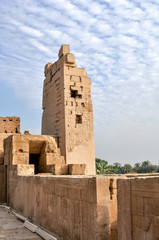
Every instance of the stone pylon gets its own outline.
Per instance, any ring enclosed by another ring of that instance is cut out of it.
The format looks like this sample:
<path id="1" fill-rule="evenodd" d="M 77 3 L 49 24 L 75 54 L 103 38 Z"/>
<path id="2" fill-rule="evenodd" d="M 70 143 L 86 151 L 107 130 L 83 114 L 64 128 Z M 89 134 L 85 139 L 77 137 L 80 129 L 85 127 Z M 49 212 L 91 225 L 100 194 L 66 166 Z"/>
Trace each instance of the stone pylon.
<path id="1" fill-rule="evenodd" d="M 75 56 L 70 51 L 69 45 L 62 45 L 59 51 L 59 59 L 54 63 L 50 63 L 46 64 L 44 72 L 45 72 L 45 76 L 43 92 L 43 105 L 42 128 L 42 135 L 55 135 L 58 137 L 60 150 L 65 159 L 66 164 L 86 164 L 86 174 L 95 174 L 95 163 L 94 140 L 93 118 L 93 114 L 91 96 L 91 79 L 87 77 L 87 71 L 83 68 L 78 68 L 75 61 Z"/>

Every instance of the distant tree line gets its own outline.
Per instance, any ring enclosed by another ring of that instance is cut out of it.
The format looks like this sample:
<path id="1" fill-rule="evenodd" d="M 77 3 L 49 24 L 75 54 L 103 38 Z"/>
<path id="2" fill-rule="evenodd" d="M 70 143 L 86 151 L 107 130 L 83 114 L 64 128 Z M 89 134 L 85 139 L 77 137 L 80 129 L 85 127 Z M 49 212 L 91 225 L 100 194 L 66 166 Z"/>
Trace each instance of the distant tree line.
<path id="1" fill-rule="evenodd" d="M 159 171 L 159 165 L 155 165 L 151 164 L 151 162 L 147 160 L 142 162 L 143 163 L 137 163 L 133 166 L 130 164 L 126 164 L 122 165 L 121 163 L 115 162 L 114 164 L 110 165 L 109 166 L 108 162 L 99 158 L 96 158 L 96 173 L 99 174 L 119 174 L 136 173 L 158 173 Z"/>

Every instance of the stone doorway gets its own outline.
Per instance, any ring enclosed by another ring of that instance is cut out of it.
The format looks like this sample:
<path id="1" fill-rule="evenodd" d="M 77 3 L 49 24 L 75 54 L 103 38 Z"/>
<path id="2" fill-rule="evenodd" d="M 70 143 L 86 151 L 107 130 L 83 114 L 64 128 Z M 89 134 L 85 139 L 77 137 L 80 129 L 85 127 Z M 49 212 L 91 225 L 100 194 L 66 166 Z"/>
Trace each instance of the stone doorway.
<path id="1" fill-rule="evenodd" d="M 39 169 L 38 165 L 39 167 L 40 154 L 29 154 L 29 164 L 34 164 L 34 174 L 35 174 L 39 173 Z"/>
<path id="2" fill-rule="evenodd" d="M 45 161 L 44 158 L 45 158 L 44 155 L 44 151 L 46 143 L 43 141 L 29 141 L 29 164 L 33 164 L 34 166 L 34 174 L 42 173 L 44 172 L 44 168 L 43 170 L 45 164 L 44 161 Z"/>

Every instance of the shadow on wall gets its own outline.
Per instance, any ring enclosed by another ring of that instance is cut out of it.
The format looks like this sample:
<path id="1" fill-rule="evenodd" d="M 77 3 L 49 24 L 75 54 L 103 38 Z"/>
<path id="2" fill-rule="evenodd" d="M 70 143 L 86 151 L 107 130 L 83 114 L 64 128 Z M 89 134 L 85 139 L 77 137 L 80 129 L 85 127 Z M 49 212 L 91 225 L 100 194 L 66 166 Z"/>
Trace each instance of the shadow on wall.
<path id="1" fill-rule="evenodd" d="M 35 140 L 37 141 L 29 141 L 29 164 L 33 164 L 34 166 L 34 174 L 42 173 L 45 168 L 44 169 L 45 165 L 46 165 L 44 160 L 45 156 L 45 149 L 46 145 L 45 141 L 39 141 Z"/>

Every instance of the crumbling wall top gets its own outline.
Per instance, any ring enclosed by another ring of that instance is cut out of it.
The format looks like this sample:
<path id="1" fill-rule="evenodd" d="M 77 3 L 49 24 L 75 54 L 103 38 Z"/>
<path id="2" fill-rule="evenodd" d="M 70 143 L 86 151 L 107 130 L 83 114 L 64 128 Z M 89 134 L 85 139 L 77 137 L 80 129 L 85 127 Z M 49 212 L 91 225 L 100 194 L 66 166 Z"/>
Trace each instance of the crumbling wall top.
<path id="1" fill-rule="evenodd" d="M 66 53 L 70 53 L 70 46 L 65 44 L 63 44 L 60 49 L 59 52 L 58 56 L 59 56 L 60 59 L 62 56 L 68 54 Z"/>
<path id="2" fill-rule="evenodd" d="M 11 116 L 7 117 L 0 117 L 0 133 L 20 133 L 20 118 L 15 116 Z"/>

